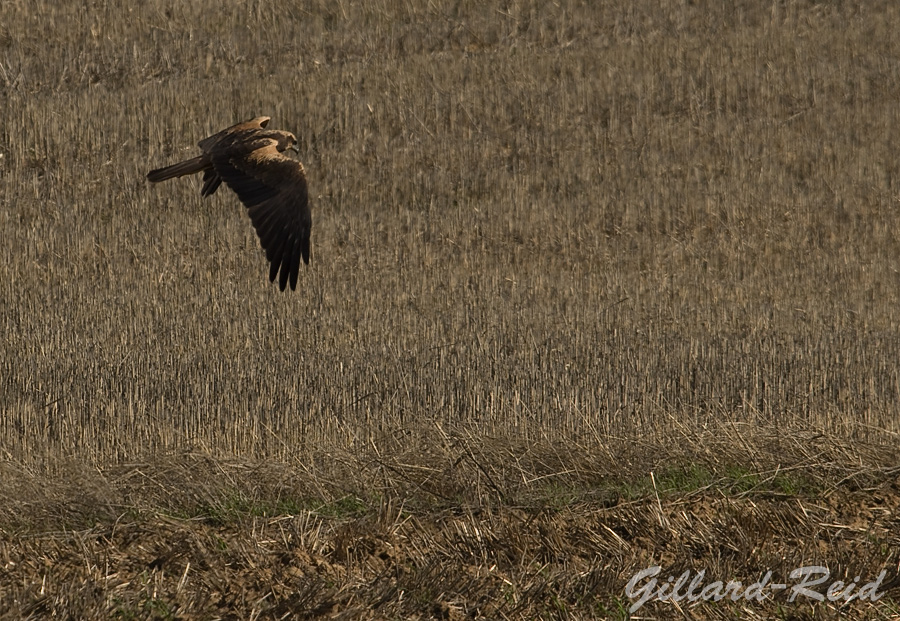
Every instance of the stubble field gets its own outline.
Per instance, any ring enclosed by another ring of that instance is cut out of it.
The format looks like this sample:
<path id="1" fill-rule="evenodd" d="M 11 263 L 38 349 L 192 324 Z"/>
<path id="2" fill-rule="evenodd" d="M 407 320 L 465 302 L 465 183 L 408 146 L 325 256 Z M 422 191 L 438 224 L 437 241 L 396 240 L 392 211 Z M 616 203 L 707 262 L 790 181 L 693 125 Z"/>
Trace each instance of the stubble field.
<path id="1" fill-rule="evenodd" d="M 0 614 L 10 618 L 625 618 L 631 603 L 625 585 L 638 570 L 661 564 L 664 577 L 705 570 L 708 580 L 787 581 L 795 567 L 826 565 L 835 580 L 870 582 L 886 569 L 879 602 L 775 598 L 762 601 L 648 602 L 634 614 L 654 618 L 891 618 L 899 614 L 900 520 L 900 156 L 900 8 L 891 2 L 399 2 L 56 2 L 11 0 L 0 4 Z M 238 121 L 262 114 L 298 137 L 313 208 L 312 260 L 294 293 L 277 291 L 245 210 L 229 190 L 201 200 L 197 178 L 147 184 L 146 171 L 195 154 L 197 140 Z"/>

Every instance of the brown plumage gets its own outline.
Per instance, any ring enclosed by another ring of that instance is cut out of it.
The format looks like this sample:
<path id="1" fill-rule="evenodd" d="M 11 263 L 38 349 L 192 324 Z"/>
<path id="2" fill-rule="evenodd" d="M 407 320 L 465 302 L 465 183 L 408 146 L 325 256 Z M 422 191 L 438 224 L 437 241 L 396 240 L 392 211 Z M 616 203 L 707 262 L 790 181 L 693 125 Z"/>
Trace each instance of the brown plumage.
<path id="1" fill-rule="evenodd" d="M 296 138 L 289 132 L 265 129 L 271 117 L 261 116 L 228 128 L 200 141 L 201 155 L 177 164 L 151 171 L 146 177 L 153 183 L 203 171 L 202 197 L 209 196 L 215 192 L 223 181 L 235 192 L 248 211 L 270 265 L 270 281 L 274 281 L 280 270 L 279 287 L 283 291 L 289 281 L 292 290 L 296 289 L 300 260 L 309 264 L 311 219 L 305 173 L 301 163 L 282 154 L 287 149 L 295 150 Z"/>

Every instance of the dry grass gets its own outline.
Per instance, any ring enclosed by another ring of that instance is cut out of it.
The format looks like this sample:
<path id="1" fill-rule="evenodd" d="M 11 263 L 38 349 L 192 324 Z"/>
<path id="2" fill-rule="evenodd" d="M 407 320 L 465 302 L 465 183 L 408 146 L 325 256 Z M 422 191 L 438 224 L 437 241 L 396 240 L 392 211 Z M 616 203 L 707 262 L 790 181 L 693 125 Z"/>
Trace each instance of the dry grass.
<path id="1" fill-rule="evenodd" d="M 893 3 L 735 3 L 321 2 L 86 2 L 80 5 L 12 0 L 0 5 L 0 454 L 0 560 L 11 572 L 0 583 L 2 601 L 17 601 L 13 616 L 276 616 L 281 612 L 357 617 L 600 617 L 614 615 L 628 577 L 652 561 L 744 578 L 818 559 L 842 572 L 896 570 L 900 380 L 900 211 L 898 207 L 900 124 L 900 8 Z M 313 256 L 295 295 L 282 295 L 266 281 L 267 266 L 247 216 L 228 192 L 201 201 L 196 180 L 148 186 L 145 171 L 183 156 L 207 133 L 259 113 L 298 135 L 314 198 Z M 773 605 L 685 610 L 688 616 L 836 616 L 834 608 Z M 845 616 L 891 615 L 886 605 L 839 611 Z M 153 564 L 149 551 L 168 545 L 177 561 Z M 213 553 L 215 536 L 227 542 L 225 557 Z M 301 580 L 314 562 L 331 568 Z M 308 560 L 271 565 L 288 553 Z M 624 523 L 635 541 L 620 542 Z"/>

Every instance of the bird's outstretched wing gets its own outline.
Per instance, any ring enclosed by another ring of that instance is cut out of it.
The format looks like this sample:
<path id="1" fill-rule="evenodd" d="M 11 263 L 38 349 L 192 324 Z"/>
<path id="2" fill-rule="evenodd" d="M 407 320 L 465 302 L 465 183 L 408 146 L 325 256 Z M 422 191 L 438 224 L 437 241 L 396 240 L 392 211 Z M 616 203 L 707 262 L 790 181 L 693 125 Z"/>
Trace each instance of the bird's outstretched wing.
<path id="1" fill-rule="evenodd" d="M 270 265 L 270 280 L 274 281 L 279 274 L 279 287 L 283 291 L 289 281 L 292 291 L 296 288 L 300 262 L 309 263 L 311 218 L 305 172 L 301 163 L 281 154 L 277 148 L 277 141 L 268 137 L 254 137 L 255 131 L 249 130 L 234 133 L 234 139 L 225 139 L 213 144 L 208 152 L 215 174 L 232 189 L 247 208 Z M 205 184 L 215 183 L 215 178 Z"/>
<path id="2" fill-rule="evenodd" d="M 267 116 L 260 116 L 229 127 L 200 141 L 198 145 L 203 153 L 206 154 L 215 149 L 218 143 L 232 143 L 237 136 L 244 136 L 267 126 L 271 118 Z M 204 197 L 214 194 L 223 181 L 214 168 L 205 168 L 204 173 L 201 194 Z"/>
<path id="3" fill-rule="evenodd" d="M 247 121 L 242 122 L 220 131 L 200 141 L 198 145 L 203 153 L 208 152 L 219 142 L 225 137 L 249 130 L 257 130 L 265 128 L 268 124 L 271 118 L 267 116 L 259 116 Z"/>

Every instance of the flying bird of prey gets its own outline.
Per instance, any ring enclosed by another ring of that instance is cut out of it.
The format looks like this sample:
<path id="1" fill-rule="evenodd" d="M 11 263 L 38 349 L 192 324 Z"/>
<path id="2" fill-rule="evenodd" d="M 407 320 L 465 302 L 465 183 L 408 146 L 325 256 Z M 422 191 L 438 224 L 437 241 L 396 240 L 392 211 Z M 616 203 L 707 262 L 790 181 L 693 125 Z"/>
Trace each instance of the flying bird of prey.
<path id="1" fill-rule="evenodd" d="M 261 116 L 225 129 L 200 141 L 201 155 L 185 161 L 149 172 L 147 177 L 152 183 L 203 172 L 202 197 L 214 194 L 223 181 L 235 192 L 248 211 L 270 265 L 269 281 L 274 282 L 280 271 L 279 286 L 283 292 L 289 280 L 292 291 L 296 289 L 300 260 L 309 263 L 311 218 L 306 177 L 301 163 L 283 154 L 288 149 L 296 151 L 296 137 L 289 132 L 265 129 L 271 117 Z"/>

